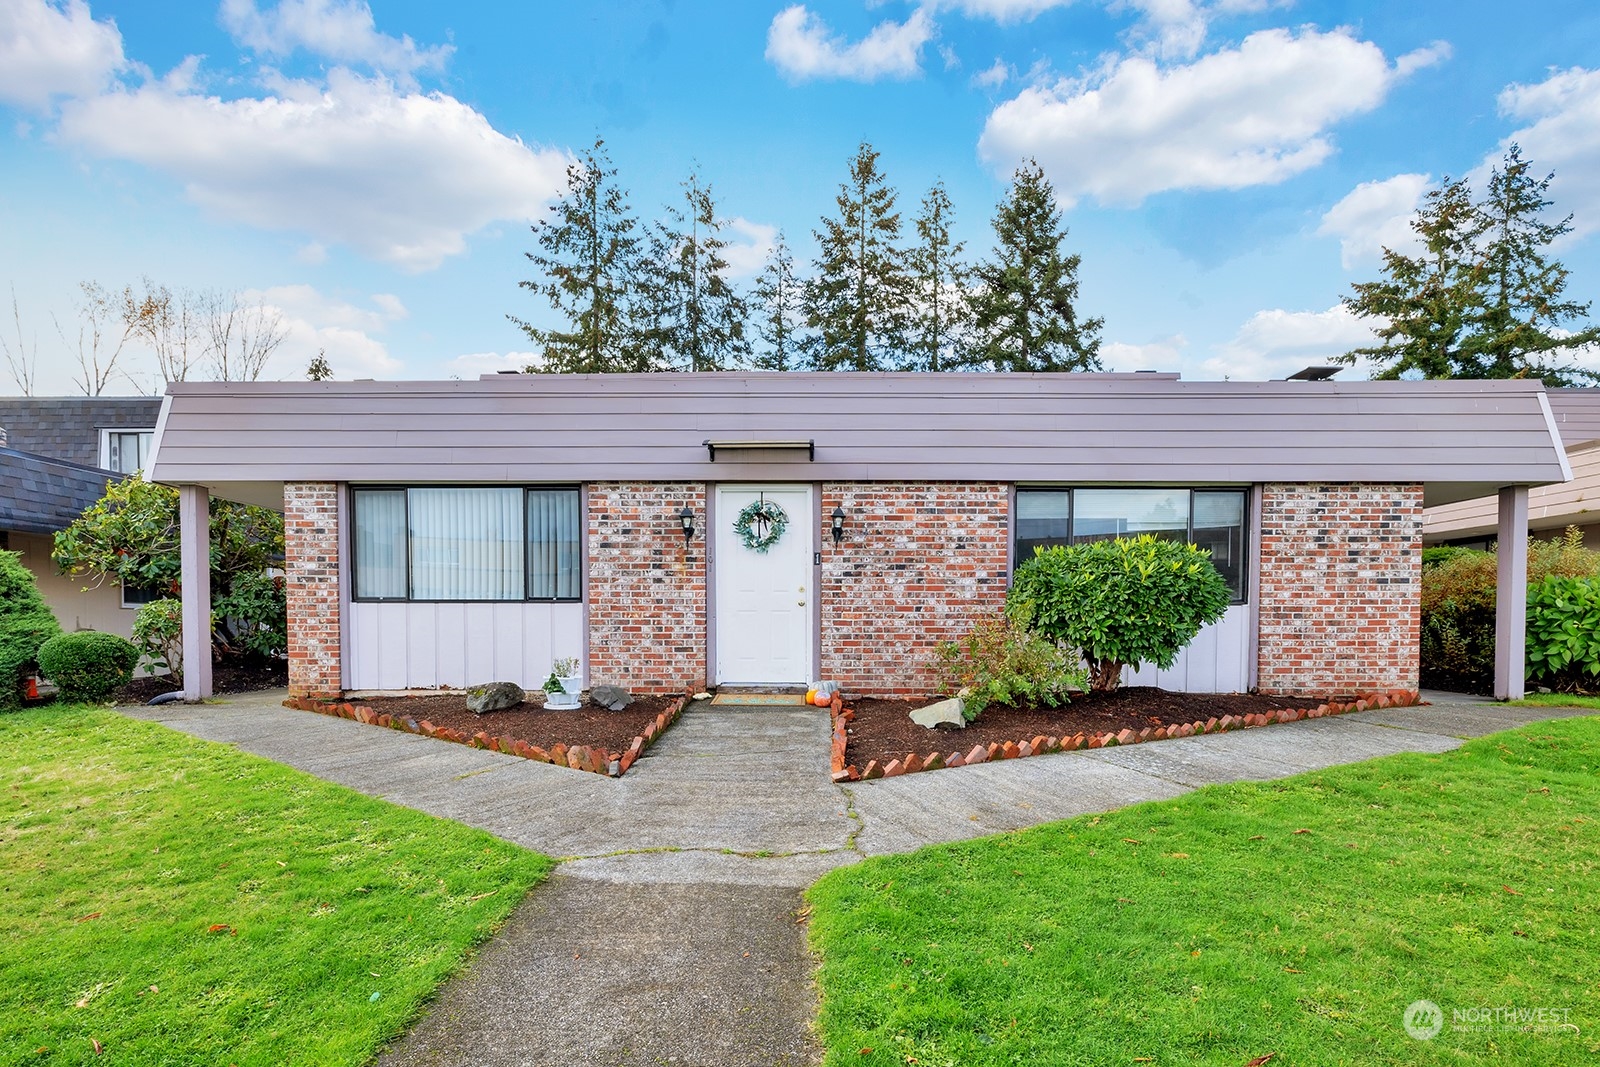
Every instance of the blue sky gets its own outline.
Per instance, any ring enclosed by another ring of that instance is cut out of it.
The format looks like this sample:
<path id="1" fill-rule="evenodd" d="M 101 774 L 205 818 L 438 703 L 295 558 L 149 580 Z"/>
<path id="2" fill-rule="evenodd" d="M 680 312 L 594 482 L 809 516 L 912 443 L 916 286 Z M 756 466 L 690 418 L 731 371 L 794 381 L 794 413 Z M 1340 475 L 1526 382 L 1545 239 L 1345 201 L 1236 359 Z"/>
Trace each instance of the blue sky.
<path id="1" fill-rule="evenodd" d="M 1402 243 L 1417 200 L 1444 176 L 1481 174 L 1514 138 L 1539 170 L 1554 169 L 1556 211 L 1575 214 L 1576 232 L 1562 251 L 1575 297 L 1591 299 L 1600 280 L 1600 7 L 1587 0 L 1350 2 L 1275 0 L 812 0 L 804 5 L 641 1 L 454 5 L 350 0 L 0 0 L 0 295 L 18 308 L 0 324 L 10 348 L 38 351 L 38 393 L 70 393 L 77 282 L 238 289 L 279 312 L 290 333 L 267 376 L 296 378 L 321 348 L 340 377 L 444 378 L 521 365 L 529 345 L 505 315 L 547 321 L 543 304 L 516 285 L 529 276 L 530 223 L 560 191 L 570 155 L 604 135 L 637 214 L 650 219 L 697 163 L 731 222 L 735 264 L 752 270 L 779 229 L 804 260 L 858 142 L 874 143 L 908 222 L 930 182 L 946 182 L 970 254 L 989 247 L 989 220 L 1019 159 L 1037 157 L 1058 189 L 1082 267 L 1082 313 L 1106 318 L 1102 358 L 1109 369 L 1177 369 L 1187 378 L 1277 377 L 1362 342 L 1368 328 L 1338 307 L 1351 282 L 1376 278 L 1379 246 Z M 156 385 L 149 354 L 130 346 L 116 392 Z"/>

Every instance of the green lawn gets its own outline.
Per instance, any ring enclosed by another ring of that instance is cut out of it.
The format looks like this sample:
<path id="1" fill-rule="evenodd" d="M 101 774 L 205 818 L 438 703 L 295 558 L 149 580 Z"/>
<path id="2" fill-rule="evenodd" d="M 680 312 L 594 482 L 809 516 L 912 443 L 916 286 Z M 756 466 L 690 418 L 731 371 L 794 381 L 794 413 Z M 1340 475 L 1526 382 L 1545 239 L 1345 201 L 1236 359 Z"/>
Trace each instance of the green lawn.
<path id="1" fill-rule="evenodd" d="M 1587 708 L 1600 710 L 1600 697 L 1558 693 L 1532 693 L 1519 700 L 1506 702 L 1511 706 L 1562 707 Z"/>
<path id="2" fill-rule="evenodd" d="M 1592 1062 L 1600 1047 L 1600 719 L 1559 720 L 1484 738 L 1441 756 L 1405 755 L 1264 784 L 1211 787 L 1178 799 L 898 857 L 878 858 L 831 873 L 810 891 L 812 943 L 821 956 L 822 1032 L 831 1065 L 1144 1064 L 1244 1064 L 1272 1052 L 1271 1067 L 1314 1064 L 1547 1064 Z M 1490 1016 L 1487 1029 L 1456 1029 L 1455 1010 L 1553 1008 L 1540 1029 L 1521 1029 Z M 1442 1007 L 1444 1030 L 1427 1043 L 1408 1038 L 1401 1021 L 1407 1005 L 1425 998 Z"/>
<path id="3" fill-rule="evenodd" d="M 104 710 L 67 706 L 0 715 L 0 1064 L 363 1064 L 382 1042 L 400 1033 L 425 999 L 548 871 L 552 861 L 474 830 L 374 800 L 259 758 Z"/>

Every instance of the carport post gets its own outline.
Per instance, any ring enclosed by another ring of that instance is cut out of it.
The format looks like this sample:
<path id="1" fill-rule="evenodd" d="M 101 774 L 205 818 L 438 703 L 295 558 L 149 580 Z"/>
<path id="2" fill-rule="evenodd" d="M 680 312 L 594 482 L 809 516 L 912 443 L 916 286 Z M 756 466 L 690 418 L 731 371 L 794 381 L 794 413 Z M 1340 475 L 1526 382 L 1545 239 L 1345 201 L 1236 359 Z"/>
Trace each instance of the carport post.
<path id="1" fill-rule="evenodd" d="M 203 485 L 181 485 L 179 489 L 181 553 L 183 664 L 184 672 L 184 700 L 192 702 L 212 696 L 212 657 L 209 562 L 210 550 L 209 493 Z"/>
<path id="2" fill-rule="evenodd" d="M 1498 498 L 1497 597 L 1496 602 L 1496 642 L 1494 696 L 1501 700 L 1516 700 L 1524 697 L 1528 542 L 1528 487 L 1524 485 L 1501 487 Z"/>

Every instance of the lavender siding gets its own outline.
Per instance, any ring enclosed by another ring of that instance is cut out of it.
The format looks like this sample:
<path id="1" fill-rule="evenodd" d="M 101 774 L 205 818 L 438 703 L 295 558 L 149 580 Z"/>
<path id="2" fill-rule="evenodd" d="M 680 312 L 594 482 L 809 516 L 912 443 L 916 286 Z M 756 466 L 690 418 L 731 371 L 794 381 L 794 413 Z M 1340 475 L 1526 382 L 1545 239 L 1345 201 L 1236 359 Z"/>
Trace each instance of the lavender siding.
<path id="1" fill-rule="evenodd" d="M 1236 605 L 1229 608 L 1223 619 L 1202 629 L 1191 644 L 1181 652 L 1171 668 L 1164 671 L 1147 664 L 1138 670 L 1124 670 L 1123 681 L 1125 685 L 1157 686 L 1170 691 L 1191 692 L 1243 692 L 1250 688 L 1251 632 L 1251 611 L 1249 605 Z"/>
<path id="2" fill-rule="evenodd" d="M 1537 382 L 1185 382 L 1154 376 L 1039 375 L 664 374 L 635 376 L 497 376 L 473 382 L 173 383 L 152 466 L 154 480 L 206 484 L 220 495 L 272 504 L 285 480 L 364 482 L 472 482 L 914 480 L 1099 483 L 1236 484 L 1265 481 L 1374 481 L 1428 484 L 1429 504 L 1475 497 L 1506 484 L 1560 482 L 1565 476 L 1542 388 Z M 702 441 L 738 438 L 816 440 L 816 454 L 723 450 L 712 464 Z"/>
<path id="3" fill-rule="evenodd" d="M 387 603 L 357 602 L 349 605 L 346 623 L 349 658 L 345 683 L 351 690 L 390 690 L 465 686 L 491 681 L 512 681 L 531 691 L 543 685 L 555 657 L 582 657 L 584 636 L 582 605 L 578 604 L 470 603 Z"/>

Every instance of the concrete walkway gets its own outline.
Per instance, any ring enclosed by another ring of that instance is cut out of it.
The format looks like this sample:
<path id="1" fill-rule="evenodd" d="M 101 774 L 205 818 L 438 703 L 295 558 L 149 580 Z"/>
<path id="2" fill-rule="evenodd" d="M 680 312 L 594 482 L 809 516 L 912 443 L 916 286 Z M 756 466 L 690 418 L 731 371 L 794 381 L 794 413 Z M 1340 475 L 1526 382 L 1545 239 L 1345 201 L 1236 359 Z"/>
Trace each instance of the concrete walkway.
<path id="1" fill-rule="evenodd" d="M 1178 795 L 1207 783 L 1275 778 L 1404 751 L 1441 752 L 1470 738 L 1543 719 L 1589 713 L 1579 709 L 1512 708 L 1477 701 L 1378 711 L 1121 748 L 1044 756 L 836 787 L 828 780 L 828 715 L 807 709 L 692 706 L 625 778 L 610 779 L 281 707 L 281 692 L 232 698 L 223 703 L 122 709 L 125 713 L 238 747 L 390 801 L 471 825 L 567 861 L 519 910 L 462 977 L 446 986 L 419 1024 L 379 1061 L 382 1065 L 688 1065 L 707 1067 L 810 1064 L 820 1058 L 809 1029 L 816 1009 L 799 893 L 826 870 L 860 859 Z"/>

